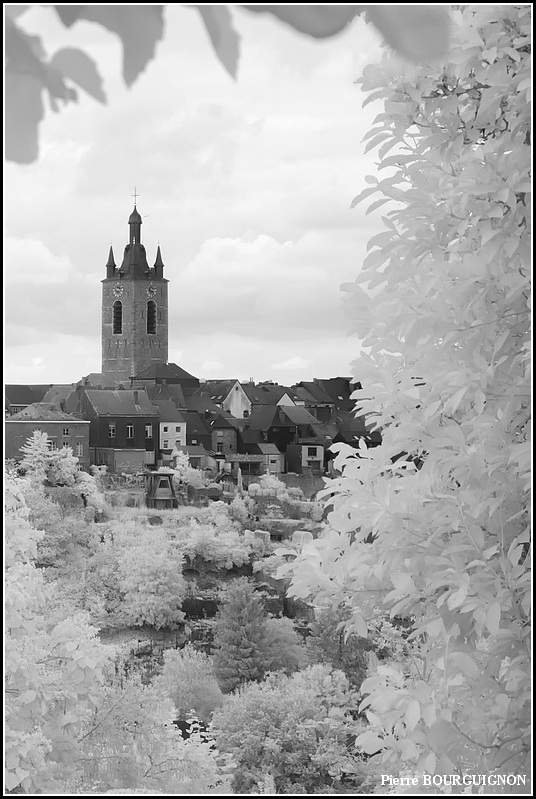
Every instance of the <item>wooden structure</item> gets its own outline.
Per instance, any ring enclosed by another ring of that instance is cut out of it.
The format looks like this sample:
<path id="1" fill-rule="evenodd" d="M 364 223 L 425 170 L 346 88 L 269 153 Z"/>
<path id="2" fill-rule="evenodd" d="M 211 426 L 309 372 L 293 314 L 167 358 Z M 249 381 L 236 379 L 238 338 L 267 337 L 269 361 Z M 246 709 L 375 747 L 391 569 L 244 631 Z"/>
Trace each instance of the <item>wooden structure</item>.
<path id="1" fill-rule="evenodd" d="M 146 485 L 146 492 L 145 497 L 147 508 L 163 509 L 176 508 L 178 504 L 172 478 L 175 472 L 170 468 L 162 467 L 155 471 L 149 471 L 145 473 Z"/>

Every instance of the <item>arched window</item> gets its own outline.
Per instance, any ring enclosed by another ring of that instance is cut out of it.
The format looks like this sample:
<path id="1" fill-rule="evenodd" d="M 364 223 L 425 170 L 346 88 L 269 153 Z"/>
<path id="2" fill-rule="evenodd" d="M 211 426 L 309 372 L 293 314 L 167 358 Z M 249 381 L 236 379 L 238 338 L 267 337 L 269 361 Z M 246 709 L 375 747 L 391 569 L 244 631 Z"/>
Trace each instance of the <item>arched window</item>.
<path id="1" fill-rule="evenodd" d="M 153 300 L 149 300 L 147 304 L 147 334 L 156 334 L 157 318 L 157 309 L 156 304 Z"/>
<path id="2" fill-rule="evenodd" d="M 115 301 L 113 307 L 113 334 L 122 334 L 122 303 L 119 301 Z"/>

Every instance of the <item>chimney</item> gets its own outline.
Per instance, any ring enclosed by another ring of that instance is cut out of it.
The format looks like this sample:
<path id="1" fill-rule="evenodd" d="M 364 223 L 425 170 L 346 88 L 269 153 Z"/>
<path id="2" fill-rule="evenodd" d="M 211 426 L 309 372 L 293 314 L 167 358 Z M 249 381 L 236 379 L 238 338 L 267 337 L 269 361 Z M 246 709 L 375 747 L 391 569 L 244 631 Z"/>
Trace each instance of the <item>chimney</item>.
<path id="1" fill-rule="evenodd" d="M 133 394 L 134 398 L 134 404 L 137 405 L 139 404 L 139 394 L 138 390 L 134 390 Z"/>

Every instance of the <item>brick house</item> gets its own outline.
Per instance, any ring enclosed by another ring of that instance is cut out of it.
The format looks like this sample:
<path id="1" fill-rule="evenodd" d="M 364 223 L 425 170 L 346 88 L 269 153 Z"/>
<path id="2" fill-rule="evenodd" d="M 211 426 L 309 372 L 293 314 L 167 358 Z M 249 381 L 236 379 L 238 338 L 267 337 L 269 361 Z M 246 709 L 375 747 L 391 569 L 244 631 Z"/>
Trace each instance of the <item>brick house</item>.
<path id="1" fill-rule="evenodd" d="M 21 448 L 36 430 L 47 434 L 52 449 L 60 449 L 65 446 L 71 447 L 74 455 L 79 458 L 80 467 L 88 472 L 90 464 L 90 423 L 71 414 L 59 410 L 55 405 L 48 403 L 32 403 L 5 421 L 5 459 L 22 460 Z"/>

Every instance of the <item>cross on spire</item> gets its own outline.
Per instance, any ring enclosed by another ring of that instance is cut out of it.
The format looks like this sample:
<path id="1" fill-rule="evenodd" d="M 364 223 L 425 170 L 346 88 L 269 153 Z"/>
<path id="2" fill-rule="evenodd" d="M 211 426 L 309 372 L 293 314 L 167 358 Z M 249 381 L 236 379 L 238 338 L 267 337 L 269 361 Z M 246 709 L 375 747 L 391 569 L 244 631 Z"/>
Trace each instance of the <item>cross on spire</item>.
<path id="1" fill-rule="evenodd" d="M 136 188 L 135 186 L 134 193 L 134 194 L 130 196 L 133 196 L 135 200 L 135 207 L 137 204 L 137 197 L 140 196 L 137 192 Z"/>

